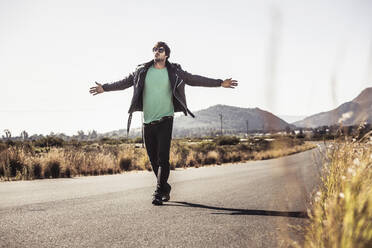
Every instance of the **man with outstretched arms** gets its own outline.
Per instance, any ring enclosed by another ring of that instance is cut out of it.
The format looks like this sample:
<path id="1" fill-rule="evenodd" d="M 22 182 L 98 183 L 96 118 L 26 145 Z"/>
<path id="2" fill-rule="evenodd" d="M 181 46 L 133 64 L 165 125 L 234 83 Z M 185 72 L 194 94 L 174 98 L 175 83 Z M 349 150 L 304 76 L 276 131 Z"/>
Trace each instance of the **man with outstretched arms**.
<path id="1" fill-rule="evenodd" d="M 90 88 L 90 93 L 94 95 L 109 91 L 123 90 L 132 86 L 134 87 L 134 91 L 130 107 L 128 111 L 129 115 L 127 127 L 127 132 L 129 132 L 130 125 L 133 111 L 143 111 L 144 117 L 144 141 L 149 159 L 153 170 L 157 179 L 157 183 L 155 191 L 153 195 L 152 204 L 157 205 L 162 205 L 163 201 L 168 201 L 170 197 L 171 186 L 167 183 L 170 171 L 169 156 L 172 136 L 173 118 L 175 112 L 182 112 L 186 115 L 189 114 L 194 117 L 193 113 L 187 108 L 184 85 L 196 86 L 234 88 L 238 85 L 237 81 L 230 78 L 225 80 L 209 78 L 191 74 L 183 70 L 179 64 L 169 62 L 170 52 L 169 46 L 164 42 L 157 42 L 153 48 L 154 59 L 146 63 L 139 65 L 135 71 L 122 80 L 112 83 L 102 85 L 96 82 L 96 86 Z"/>

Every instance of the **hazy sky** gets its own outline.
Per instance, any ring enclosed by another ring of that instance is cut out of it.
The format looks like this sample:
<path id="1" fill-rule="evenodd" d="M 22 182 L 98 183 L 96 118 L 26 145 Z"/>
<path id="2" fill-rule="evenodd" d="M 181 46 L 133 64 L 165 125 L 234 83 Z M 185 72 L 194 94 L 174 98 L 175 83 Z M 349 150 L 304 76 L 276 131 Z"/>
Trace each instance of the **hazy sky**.
<path id="1" fill-rule="evenodd" d="M 78 130 L 102 132 L 125 128 L 133 90 L 110 92 L 95 96 L 89 95 L 89 89 L 96 82 L 105 83 L 120 80 L 134 70 L 136 66 L 153 58 L 151 49 L 156 41 L 166 41 L 171 49 L 170 61 L 180 63 L 184 69 L 194 74 L 223 79 L 232 77 L 240 82 L 237 89 L 186 87 L 188 106 L 193 112 L 217 104 L 254 108 L 258 107 L 278 115 L 309 115 L 329 110 L 357 96 L 365 87 L 372 87 L 372 0 L 326 0 L 231 1 L 184 1 L 104 0 L 100 1 L 84 0 L 28 0 L 0 0 L 0 133 L 9 128 L 15 137 L 24 129 L 30 134 L 65 133 L 69 135 L 75 134 Z M 132 122 L 134 127 L 140 125 L 141 113 L 136 113 Z"/>

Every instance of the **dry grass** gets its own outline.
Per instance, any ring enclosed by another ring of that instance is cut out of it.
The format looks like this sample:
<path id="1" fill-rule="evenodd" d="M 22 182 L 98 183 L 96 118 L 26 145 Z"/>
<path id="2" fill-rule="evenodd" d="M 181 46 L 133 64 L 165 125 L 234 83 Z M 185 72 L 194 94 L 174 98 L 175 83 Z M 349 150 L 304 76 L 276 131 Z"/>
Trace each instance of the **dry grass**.
<path id="1" fill-rule="evenodd" d="M 2 179 L 9 180 L 31 179 L 46 178 L 52 178 L 67 177 L 83 175 L 92 175 L 111 174 L 120 172 L 120 168 L 113 153 L 104 152 L 86 151 L 79 149 L 51 148 L 48 152 L 36 154 L 19 147 L 9 147 L 8 149 L 4 150 L 0 153 L 0 174 Z"/>
<path id="2" fill-rule="evenodd" d="M 42 178 L 53 178 L 95 175 L 111 174 L 134 170 L 152 170 L 145 148 L 137 148 L 132 144 L 93 144 L 91 145 L 74 147 L 70 146 L 49 148 L 40 152 L 38 148 L 32 148 L 24 146 L 11 146 L 5 149 L 0 152 L 0 176 L 2 180 L 28 180 Z M 184 142 L 173 140 L 170 152 L 170 161 L 171 169 L 189 167 L 199 167 L 204 165 L 217 164 L 246 161 L 251 160 L 274 158 L 313 148 L 309 144 L 299 145 L 281 141 L 270 146 L 265 145 L 269 150 L 260 152 L 256 152 L 247 144 L 229 145 L 219 146 L 212 142 L 203 142 L 195 144 L 188 144 Z M 257 150 L 257 144 L 254 144 L 255 149 Z"/>
<path id="3" fill-rule="evenodd" d="M 323 164 L 322 184 L 315 196 L 309 213 L 310 217 L 310 223 L 307 229 L 304 247 L 322 247 L 337 248 L 350 247 L 354 248 L 361 247 L 372 247 L 372 145 L 355 143 L 336 143 L 329 146 L 325 155 L 325 160 Z"/>
<path id="4" fill-rule="evenodd" d="M 280 146 L 276 146 L 274 147 L 276 148 L 265 151 L 255 152 L 253 153 L 254 159 L 255 160 L 263 160 L 281 157 L 301 152 L 307 150 L 317 147 L 313 144 L 309 143 L 304 144 L 293 147 L 287 147 L 281 148 Z"/>

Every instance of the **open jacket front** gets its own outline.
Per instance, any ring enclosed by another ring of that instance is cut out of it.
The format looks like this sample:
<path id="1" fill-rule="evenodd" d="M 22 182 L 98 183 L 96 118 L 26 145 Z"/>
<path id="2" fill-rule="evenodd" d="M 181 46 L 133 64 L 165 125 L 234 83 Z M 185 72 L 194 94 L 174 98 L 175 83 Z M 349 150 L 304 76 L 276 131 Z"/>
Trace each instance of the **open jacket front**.
<path id="1" fill-rule="evenodd" d="M 217 87 L 220 87 L 223 80 L 219 79 L 213 79 L 197 75 L 194 75 L 183 70 L 179 64 L 173 63 L 166 61 L 166 65 L 173 94 L 173 103 L 175 112 L 182 112 L 186 115 L 189 113 L 193 117 L 195 117 L 193 113 L 187 108 L 185 92 L 185 84 L 192 86 Z M 125 78 L 119 81 L 102 85 L 104 91 L 110 91 L 123 90 L 132 86 L 134 87 L 133 95 L 130 107 L 128 113 L 130 114 L 128 119 L 127 128 L 127 133 L 129 133 L 130 126 L 133 112 L 138 111 L 143 111 L 143 106 L 142 95 L 145 82 L 146 74 L 150 66 L 154 64 L 153 59 L 152 61 L 139 65 L 136 70 Z"/>

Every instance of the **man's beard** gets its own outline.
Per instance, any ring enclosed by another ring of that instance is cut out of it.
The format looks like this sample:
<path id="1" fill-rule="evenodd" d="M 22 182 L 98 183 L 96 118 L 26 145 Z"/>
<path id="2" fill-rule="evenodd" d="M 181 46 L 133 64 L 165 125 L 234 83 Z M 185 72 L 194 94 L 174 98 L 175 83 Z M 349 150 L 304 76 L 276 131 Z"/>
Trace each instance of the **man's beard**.
<path id="1" fill-rule="evenodd" d="M 154 60 L 154 62 L 158 63 L 159 62 L 164 62 L 165 60 L 166 59 L 158 58 L 155 57 Z"/>

